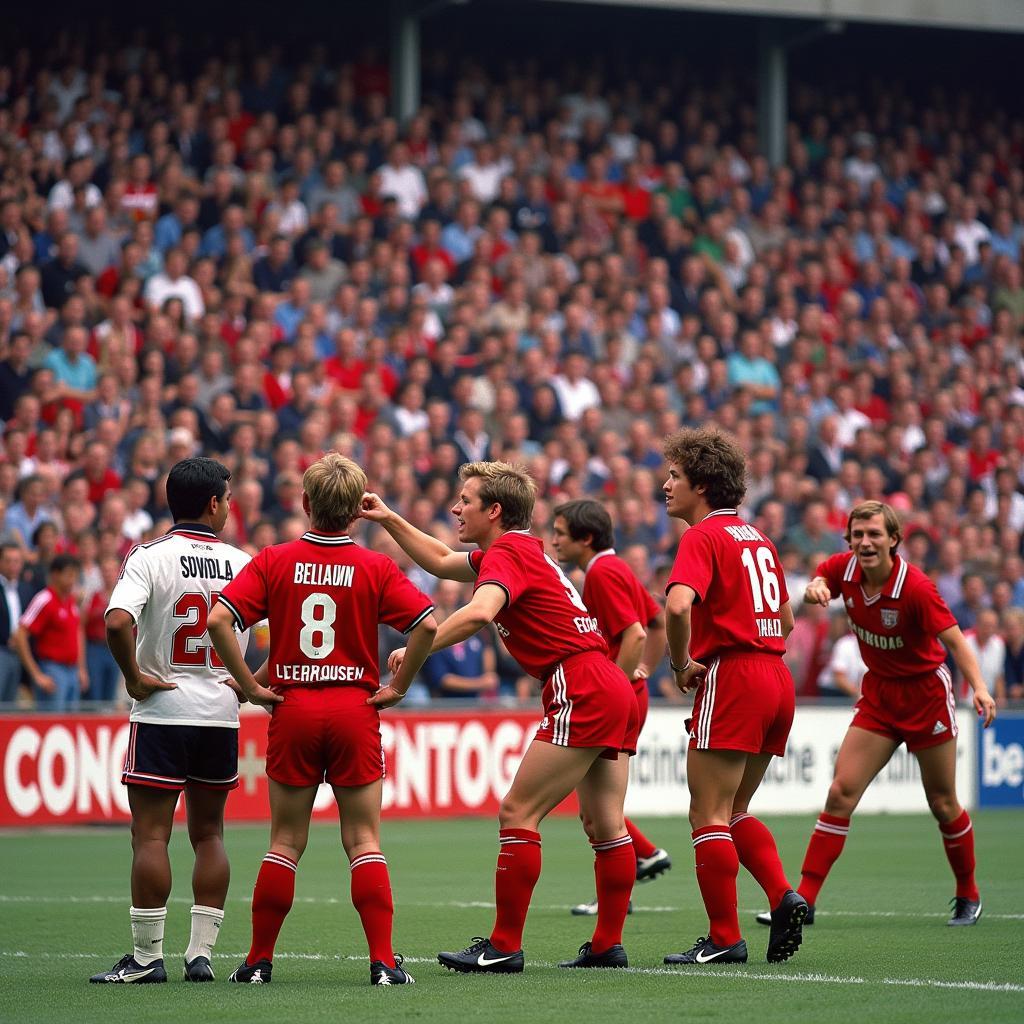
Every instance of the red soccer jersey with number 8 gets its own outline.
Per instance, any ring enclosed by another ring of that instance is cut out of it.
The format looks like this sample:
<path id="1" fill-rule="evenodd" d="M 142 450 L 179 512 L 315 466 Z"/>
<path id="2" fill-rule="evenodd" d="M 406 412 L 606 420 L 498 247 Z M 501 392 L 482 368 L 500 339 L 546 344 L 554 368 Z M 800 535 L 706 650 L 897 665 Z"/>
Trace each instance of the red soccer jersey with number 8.
<path id="1" fill-rule="evenodd" d="M 263 549 L 218 596 L 243 629 L 267 617 L 270 631 L 269 686 L 276 687 L 295 685 L 353 685 L 374 691 L 379 687 L 378 625 L 383 622 L 406 634 L 434 609 L 432 603 L 401 572 L 395 562 L 383 554 L 363 549 L 344 534 L 325 534 L 309 531 L 298 540 Z"/>
<path id="2" fill-rule="evenodd" d="M 697 599 L 692 608 L 690 654 L 693 659 L 706 664 L 707 659 L 727 654 L 748 653 L 783 654 L 786 649 L 779 610 L 789 599 L 783 571 L 774 544 L 754 527 L 744 522 L 733 508 L 713 511 L 683 534 L 666 590 L 677 584 L 687 585 L 695 591 Z"/>

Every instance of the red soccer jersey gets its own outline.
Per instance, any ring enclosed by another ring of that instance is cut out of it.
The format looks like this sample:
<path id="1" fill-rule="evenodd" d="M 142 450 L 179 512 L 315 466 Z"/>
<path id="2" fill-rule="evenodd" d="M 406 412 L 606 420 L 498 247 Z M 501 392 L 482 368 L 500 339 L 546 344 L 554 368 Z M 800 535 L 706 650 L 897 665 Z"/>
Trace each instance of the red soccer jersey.
<path id="1" fill-rule="evenodd" d="M 545 681 L 562 661 L 573 655 L 591 651 L 607 654 L 608 647 L 595 619 L 588 610 L 581 597 L 556 562 L 545 554 L 541 540 L 524 531 L 509 531 L 497 539 L 486 551 L 476 550 L 469 553 L 469 563 L 478 576 L 475 589 L 487 583 L 500 586 L 507 594 L 507 602 L 495 620 L 506 647 L 528 674 Z"/>
<path id="2" fill-rule="evenodd" d="M 33 598 L 21 616 L 20 624 L 34 641 L 35 655 L 38 660 L 46 660 L 72 666 L 78 663 L 80 652 L 80 615 L 77 603 L 73 595 L 61 599 L 49 585 Z"/>
<path id="3" fill-rule="evenodd" d="M 938 634 L 956 624 L 956 620 L 927 575 L 898 555 L 894 557 L 893 569 L 882 591 L 874 597 L 867 598 L 862 588 L 862 570 L 852 552 L 832 555 L 817 567 L 816 574 L 826 580 L 833 598 L 841 596 L 854 632 L 857 636 L 862 657 L 869 671 L 885 680 L 920 676 L 933 672 L 945 662 L 946 650 L 937 638 Z"/>
<path id="4" fill-rule="evenodd" d="M 586 606 L 597 619 L 599 627 L 609 646 L 609 657 L 615 662 L 620 650 L 622 632 L 636 621 L 646 628 L 660 613 L 659 607 L 637 578 L 625 561 L 616 555 L 613 549 L 607 549 L 596 554 L 587 565 L 584 578 L 583 596 Z"/>
<path id="5" fill-rule="evenodd" d="M 269 686 L 276 687 L 294 685 L 355 685 L 373 692 L 379 687 L 378 625 L 383 622 L 406 634 L 434 609 L 429 599 L 407 580 L 390 557 L 358 547 L 349 536 L 308 531 L 298 540 L 265 548 L 226 586 L 219 596 L 243 630 L 267 617 L 270 631 Z"/>
<path id="6" fill-rule="evenodd" d="M 705 664 L 707 659 L 726 654 L 749 653 L 783 654 L 786 649 L 779 609 L 789 600 L 784 574 L 774 545 L 756 528 L 744 522 L 734 509 L 720 509 L 712 512 L 683 534 L 666 590 L 677 584 L 687 585 L 695 591 L 698 599 L 692 607 L 690 656 Z"/>

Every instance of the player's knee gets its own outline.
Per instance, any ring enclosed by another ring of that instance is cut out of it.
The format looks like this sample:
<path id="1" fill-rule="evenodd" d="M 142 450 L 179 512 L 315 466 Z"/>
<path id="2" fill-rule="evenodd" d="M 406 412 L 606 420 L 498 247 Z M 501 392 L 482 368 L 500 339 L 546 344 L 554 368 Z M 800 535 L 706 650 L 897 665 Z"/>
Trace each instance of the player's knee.
<path id="1" fill-rule="evenodd" d="M 929 793 L 927 796 L 929 807 L 933 815 L 938 821 L 943 822 L 954 820 L 959 814 L 959 804 L 954 791 L 942 791 L 935 793 Z"/>
<path id="2" fill-rule="evenodd" d="M 527 819 L 527 808 L 509 793 L 501 801 L 498 814 L 500 828 L 528 828 L 532 825 Z"/>
<path id="3" fill-rule="evenodd" d="M 857 790 L 840 778 L 834 778 L 830 786 L 826 802 L 826 813 L 842 817 L 850 815 L 856 806 L 858 799 Z"/>
<path id="4" fill-rule="evenodd" d="M 592 841 L 595 839 L 595 828 L 593 819 L 582 812 L 579 816 L 583 829 L 588 838 Z"/>

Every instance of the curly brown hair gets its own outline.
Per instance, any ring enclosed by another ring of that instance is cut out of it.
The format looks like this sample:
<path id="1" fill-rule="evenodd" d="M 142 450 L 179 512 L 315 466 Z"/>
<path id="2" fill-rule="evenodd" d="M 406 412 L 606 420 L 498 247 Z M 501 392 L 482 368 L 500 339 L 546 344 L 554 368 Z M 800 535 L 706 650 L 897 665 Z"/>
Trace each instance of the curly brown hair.
<path id="1" fill-rule="evenodd" d="M 663 443 L 663 454 L 668 462 L 678 467 L 685 474 L 692 488 L 704 486 L 704 498 L 712 509 L 736 508 L 743 499 L 746 489 L 746 460 L 743 452 L 734 437 L 714 428 L 704 427 L 695 429 L 685 429 L 668 436 Z"/>

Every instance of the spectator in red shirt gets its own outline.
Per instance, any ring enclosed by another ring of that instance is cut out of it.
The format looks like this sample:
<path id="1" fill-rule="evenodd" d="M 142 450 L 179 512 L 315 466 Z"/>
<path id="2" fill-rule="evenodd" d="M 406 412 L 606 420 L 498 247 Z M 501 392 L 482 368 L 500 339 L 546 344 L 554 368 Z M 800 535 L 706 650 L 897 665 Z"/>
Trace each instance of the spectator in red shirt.
<path id="1" fill-rule="evenodd" d="M 110 453 L 106 445 L 101 442 L 91 442 L 86 449 L 83 464 L 83 472 L 89 486 L 89 501 L 98 506 L 107 492 L 119 490 L 122 484 L 121 477 L 110 465 Z"/>
<path id="2" fill-rule="evenodd" d="M 37 708 L 59 712 L 76 709 L 79 695 L 88 688 L 88 675 L 85 662 L 80 617 L 75 592 L 80 573 L 80 562 L 74 556 L 63 554 L 55 557 L 50 567 L 48 586 L 34 597 L 22 614 L 18 629 L 10 640 L 30 678 Z"/>

